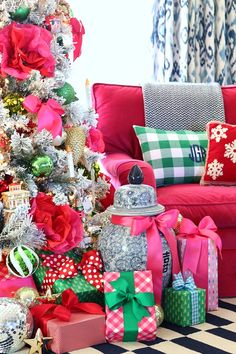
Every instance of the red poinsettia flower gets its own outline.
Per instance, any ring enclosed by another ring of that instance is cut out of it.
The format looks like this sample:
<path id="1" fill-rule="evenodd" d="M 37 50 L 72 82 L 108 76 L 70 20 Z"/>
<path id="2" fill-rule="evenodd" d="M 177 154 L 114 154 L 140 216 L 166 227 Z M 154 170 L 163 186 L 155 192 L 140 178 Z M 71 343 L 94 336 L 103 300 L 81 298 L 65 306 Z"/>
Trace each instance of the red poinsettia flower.
<path id="1" fill-rule="evenodd" d="M 81 219 L 80 214 L 74 210 L 68 205 L 56 205 L 54 204 L 51 196 L 41 192 L 32 200 L 31 211 L 31 215 L 33 216 L 33 220 L 36 224 L 38 228 L 43 230 L 45 234 L 47 239 L 47 244 L 45 248 L 56 253 L 64 253 L 72 249 L 78 245 L 82 241 L 83 233 L 83 227 Z"/>
<path id="2" fill-rule="evenodd" d="M 51 77 L 54 75 L 55 64 L 55 60 L 50 50 L 50 45 L 52 38 L 51 33 L 45 29 L 31 24 L 20 24 L 14 22 L 0 30 L 0 52 L 2 55 L 2 59 L 0 65 L 0 72 L 3 77 L 9 75 L 21 80 L 23 80 L 27 78 L 32 70 L 39 70 L 42 76 Z"/>
<path id="3" fill-rule="evenodd" d="M 93 127 L 91 127 L 89 131 L 89 134 L 86 140 L 86 144 L 92 151 L 96 152 L 103 153 L 105 148 L 105 144 L 104 143 L 102 134 L 100 130 Z"/>

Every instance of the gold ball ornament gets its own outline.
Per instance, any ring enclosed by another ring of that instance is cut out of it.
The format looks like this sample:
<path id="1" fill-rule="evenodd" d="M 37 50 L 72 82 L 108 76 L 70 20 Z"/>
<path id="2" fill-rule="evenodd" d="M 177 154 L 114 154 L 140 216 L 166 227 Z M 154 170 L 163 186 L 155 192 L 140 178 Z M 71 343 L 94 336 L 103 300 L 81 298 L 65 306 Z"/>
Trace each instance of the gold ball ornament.
<path id="1" fill-rule="evenodd" d="M 22 114 L 26 113 L 26 111 L 23 106 L 22 104 L 24 100 L 24 98 L 20 95 L 17 93 L 9 93 L 8 95 L 3 98 L 3 106 L 9 110 L 11 114 Z"/>
<path id="2" fill-rule="evenodd" d="M 164 319 L 164 312 L 162 307 L 160 306 L 162 305 L 156 305 L 154 306 L 155 308 L 156 319 L 157 327 L 159 327 L 161 325 Z"/>
<path id="3" fill-rule="evenodd" d="M 71 149 L 73 156 L 73 161 L 75 165 L 77 165 L 80 159 L 83 154 L 86 141 L 86 136 L 84 130 L 80 127 L 74 126 L 69 128 L 65 128 L 65 131 L 67 135 L 65 142 L 65 146 L 69 147 Z"/>
<path id="4" fill-rule="evenodd" d="M 37 290 L 31 287 L 23 287 L 19 289 L 18 289 L 14 295 L 14 297 L 22 303 L 29 308 L 33 306 L 34 305 L 36 300 L 39 296 L 39 294 Z"/>

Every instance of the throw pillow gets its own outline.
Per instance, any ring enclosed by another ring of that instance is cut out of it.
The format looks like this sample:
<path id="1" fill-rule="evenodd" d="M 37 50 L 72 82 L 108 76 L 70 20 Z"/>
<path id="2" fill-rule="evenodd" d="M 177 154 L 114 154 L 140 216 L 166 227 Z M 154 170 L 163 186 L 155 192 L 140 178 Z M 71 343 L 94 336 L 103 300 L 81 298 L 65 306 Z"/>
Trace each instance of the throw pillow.
<path id="1" fill-rule="evenodd" d="M 134 126 L 134 128 L 140 144 L 144 161 L 150 163 L 153 168 L 157 186 L 172 184 L 199 182 L 204 170 L 204 166 L 207 146 L 207 136 L 206 132 L 196 132 L 188 130 L 168 131 L 146 127 Z"/>
<path id="2" fill-rule="evenodd" d="M 201 184 L 232 185 L 236 185 L 236 126 L 230 124 L 224 123 L 217 121 L 212 121 L 207 124 L 208 146 L 205 168 L 203 175 L 200 182 Z"/>

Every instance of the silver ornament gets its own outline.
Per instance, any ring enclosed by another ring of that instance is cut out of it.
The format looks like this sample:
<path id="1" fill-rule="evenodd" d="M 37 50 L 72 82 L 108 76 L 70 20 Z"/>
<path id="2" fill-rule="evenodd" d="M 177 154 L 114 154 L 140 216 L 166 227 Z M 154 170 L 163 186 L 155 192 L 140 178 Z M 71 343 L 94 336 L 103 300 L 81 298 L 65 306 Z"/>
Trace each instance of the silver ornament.
<path id="1" fill-rule="evenodd" d="M 59 88 L 63 86 L 64 86 L 65 82 L 66 81 L 65 76 L 63 72 L 59 70 L 55 70 L 54 77 L 55 82 L 54 84 L 54 88 Z"/>
<path id="2" fill-rule="evenodd" d="M 4 298 L 0 298 L 0 353 L 10 353 L 15 352 L 21 349 L 25 344 L 23 340 L 30 337 L 32 333 L 33 329 L 33 319 L 31 314 L 28 308 L 17 300 L 12 298 Z"/>

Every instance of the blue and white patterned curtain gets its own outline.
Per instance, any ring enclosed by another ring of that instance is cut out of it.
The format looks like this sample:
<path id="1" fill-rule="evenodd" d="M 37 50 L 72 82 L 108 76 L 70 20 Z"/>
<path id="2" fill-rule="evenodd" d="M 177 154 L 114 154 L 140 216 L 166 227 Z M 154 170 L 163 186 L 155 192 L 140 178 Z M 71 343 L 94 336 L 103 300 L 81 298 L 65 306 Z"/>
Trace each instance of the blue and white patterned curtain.
<path id="1" fill-rule="evenodd" d="M 229 84 L 236 83 L 236 0 L 155 0 L 154 11 L 152 40 L 154 48 L 154 79 L 159 82 L 179 81 L 184 82 L 218 82 L 221 84 Z"/>

